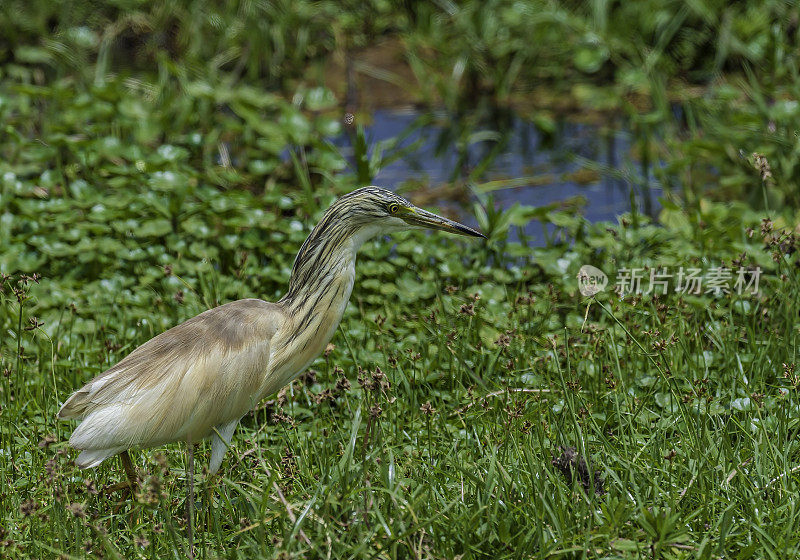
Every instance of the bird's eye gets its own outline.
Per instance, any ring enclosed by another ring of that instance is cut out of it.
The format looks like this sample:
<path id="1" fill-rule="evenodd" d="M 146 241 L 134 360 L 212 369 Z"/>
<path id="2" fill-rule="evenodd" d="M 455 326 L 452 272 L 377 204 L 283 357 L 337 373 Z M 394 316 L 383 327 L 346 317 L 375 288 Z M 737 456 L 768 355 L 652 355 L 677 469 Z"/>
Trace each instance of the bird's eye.
<path id="1" fill-rule="evenodd" d="M 391 214 L 396 214 L 398 213 L 400 208 L 398 204 L 394 203 L 393 203 L 388 206 L 388 212 Z"/>

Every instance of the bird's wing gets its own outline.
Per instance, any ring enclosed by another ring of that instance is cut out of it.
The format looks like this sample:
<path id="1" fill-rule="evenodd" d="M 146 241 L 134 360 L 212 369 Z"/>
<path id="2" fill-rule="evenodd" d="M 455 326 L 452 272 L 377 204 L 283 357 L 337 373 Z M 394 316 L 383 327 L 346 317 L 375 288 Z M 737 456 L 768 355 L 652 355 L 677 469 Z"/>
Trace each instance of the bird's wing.
<path id="1" fill-rule="evenodd" d="M 72 445 L 80 449 L 156 444 L 167 441 L 206 436 L 211 427 L 232 419 L 235 414 L 244 414 L 257 398 L 269 362 L 270 339 L 286 319 L 280 306 L 255 299 L 245 299 L 232 302 L 207 311 L 155 337 L 136 349 L 116 365 L 88 382 L 65 402 L 58 414 L 59 418 L 80 418 L 84 419 L 71 438 Z"/>

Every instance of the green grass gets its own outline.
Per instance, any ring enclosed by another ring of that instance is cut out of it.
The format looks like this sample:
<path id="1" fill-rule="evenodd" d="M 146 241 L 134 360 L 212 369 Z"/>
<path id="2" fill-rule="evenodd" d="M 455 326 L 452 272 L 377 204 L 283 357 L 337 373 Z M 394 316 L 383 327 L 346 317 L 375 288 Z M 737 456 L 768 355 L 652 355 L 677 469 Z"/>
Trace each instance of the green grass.
<path id="1" fill-rule="evenodd" d="M 678 209 L 664 211 L 664 229 L 650 225 L 590 226 L 574 220 L 569 233 L 585 240 L 571 247 L 532 248 L 510 245 L 486 222 L 494 241 L 485 247 L 440 236 L 398 236 L 395 245 L 376 240 L 365 247 L 353 300 L 331 349 L 302 379 L 243 419 L 218 478 L 199 486 L 196 541 L 198 557 L 516 558 L 521 557 L 791 558 L 798 555 L 798 433 L 800 377 L 796 374 L 798 298 L 795 258 L 781 256 L 776 263 L 740 226 L 759 226 L 756 215 L 741 208 L 708 205 L 699 237 L 687 239 L 684 230 L 694 219 Z M 28 282 L 17 274 L 4 280 L 0 306 L 3 329 L 2 444 L 3 553 L 9 557 L 89 556 L 162 558 L 186 556 L 184 453 L 180 445 L 134 453 L 134 462 L 147 478 L 135 502 L 104 495 L 102 488 L 124 477 L 116 458 L 91 471 L 76 470 L 66 441 L 73 426 L 55 421 L 56 410 L 69 392 L 163 328 L 201 311 L 208 302 L 258 294 L 243 279 L 258 281 L 259 265 L 244 263 L 239 271 L 208 268 L 206 278 L 165 276 L 161 284 L 141 281 L 124 288 L 86 283 L 77 310 L 58 300 L 63 281 L 56 276 Z M 612 274 L 624 266 L 710 266 L 744 252 L 746 261 L 764 266 L 760 297 L 618 297 L 607 293 L 590 302 L 577 295 L 575 273 L 580 263 L 593 262 Z M 563 446 L 575 446 L 604 480 L 602 496 L 564 477 L 552 462 Z M 769 250 L 788 252 L 794 241 L 768 239 Z M 140 270 L 164 276 L 164 266 L 146 259 Z M 201 446 L 197 462 L 205 462 L 209 450 Z"/>
<path id="2" fill-rule="evenodd" d="M 241 297 L 279 298 L 298 247 L 333 198 L 367 181 L 398 152 L 391 142 L 369 149 L 362 129 L 354 131 L 359 160 L 354 169 L 326 139 L 342 134 L 341 107 L 321 77 L 327 58 L 393 40 L 416 80 L 404 84 L 414 100 L 444 108 L 454 127 L 441 138 L 464 149 L 486 133 L 486 114 L 516 107 L 551 135 L 563 99 L 625 117 L 639 169 L 612 170 L 640 187 L 654 177 L 683 202 L 665 200 L 656 224 L 634 213 L 613 224 L 586 224 L 577 206 L 494 209 L 489 197 L 472 209 L 490 242 L 468 243 L 442 235 L 407 234 L 367 243 L 359 260 L 356 288 L 332 347 L 304 376 L 243 419 L 218 477 L 207 482 L 199 466 L 195 550 L 199 558 L 800 558 L 800 401 L 797 362 L 800 303 L 796 230 L 798 81 L 794 53 L 797 7 L 782 2 L 604 3 L 357 3 L 342 11 L 339 2 L 245 2 L 220 12 L 208 3 L 65 4 L 33 0 L 0 8 L 5 41 L 0 44 L 0 511 L 0 558 L 182 558 L 187 556 L 185 455 L 180 444 L 132 454 L 145 483 L 133 501 L 102 491 L 125 476 L 116 458 L 91 471 L 76 470 L 67 440 L 74 425 L 54 420 L 59 406 L 71 392 L 154 335 L 210 307 Z M 618 296 L 606 291 L 592 301 L 579 295 L 576 276 L 582 264 L 594 264 L 612 277 L 625 267 L 735 268 L 761 266 L 761 294 Z M 559 459 L 570 446 L 589 462 L 587 484 L 564 475 Z M 529 247 L 521 228 L 535 218 L 549 227 L 548 247 Z M 196 457 L 202 466 L 210 451 L 204 443 Z M 484 161 L 468 179 L 480 182 Z"/>

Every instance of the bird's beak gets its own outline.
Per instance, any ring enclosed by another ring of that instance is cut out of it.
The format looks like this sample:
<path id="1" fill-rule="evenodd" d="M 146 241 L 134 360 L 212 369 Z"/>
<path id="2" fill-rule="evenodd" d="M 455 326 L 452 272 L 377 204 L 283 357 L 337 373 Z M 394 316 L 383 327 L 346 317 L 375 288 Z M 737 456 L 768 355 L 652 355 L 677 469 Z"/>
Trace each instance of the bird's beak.
<path id="1" fill-rule="evenodd" d="M 427 228 L 441 230 L 461 235 L 485 238 L 487 237 L 479 232 L 462 224 L 437 215 L 419 208 L 413 207 L 407 209 L 407 214 L 401 217 L 411 225 Z"/>

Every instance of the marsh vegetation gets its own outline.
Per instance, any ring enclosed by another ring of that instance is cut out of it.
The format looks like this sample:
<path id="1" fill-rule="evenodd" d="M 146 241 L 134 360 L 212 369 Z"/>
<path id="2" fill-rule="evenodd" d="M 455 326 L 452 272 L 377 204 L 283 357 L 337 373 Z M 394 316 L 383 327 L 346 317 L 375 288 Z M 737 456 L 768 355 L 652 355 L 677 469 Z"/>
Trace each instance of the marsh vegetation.
<path id="1" fill-rule="evenodd" d="M 78 471 L 67 441 L 71 426 L 54 419 L 68 393 L 159 332 L 219 303 L 248 296 L 274 300 L 285 290 L 294 254 L 333 198 L 373 180 L 383 168 L 409 154 L 403 139 L 372 142 L 369 121 L 375 109 L 413 105 L 419 127 L 436 122 L 437 149 L 457 153 L 444 185 L 418 178 L 389 185 L 422 204 L 472 216 L 490 241 L 483 245 L 415 232 L 367 243 L 359 258 L 356 287 L 341 327 L 324 355 L 293 384 L 242 419 L 218 481 L 199 494 L 195 554 L 201 558 L 788 558 L 800 556 L 800 372 L 796 371 L 800 290 L 795 230 L 800 192 L 798 7 L 786 2 L 513 2 L 248 2 L 152 2 L 70 3 L 7 0 L 0 8 L 0 557 L 186 558 L 184 455 L 177 445 L 134 454 L 145 482 L 134 499 L 102 492 L 124 476 L 113 460 L 96 470 Z M 575 154 L 573 182 L 590 185 L 608 176 L 628 186 L 632 203 L 611 222 L 587 220 L 587 196 L 541 204 L 513 204 L 515 189 L 528 188 L 527 201 L 547 172 L 499 178 L 486 175 L 506 148 L 508 123 L 517 118 L 535 127 L 544 146 L 559 144 L 564 123 L 588 122 L 608 133 L 625 130 L 629 141 L 617 166 Z M 729 271 L 725 289 L 677 290 L 677 274 L 649 291 L 651 271 L 678 270 Z M 591 299 L 580 294 L 576 274 L 587 263 L 609 274 L 609 287 Z M 641 293 L 614 293 L 624 270 L 640 270 Z M 739 273 L 759 273 L 759 290 L 735 288 Z M 643 196 L 655 188 L 662 201 L 646 210 Z M 532 241 L 532 222 L 546 233 Z"/>

